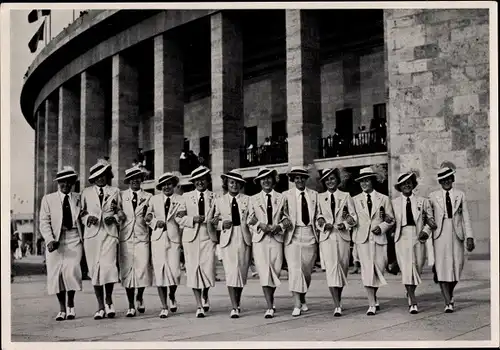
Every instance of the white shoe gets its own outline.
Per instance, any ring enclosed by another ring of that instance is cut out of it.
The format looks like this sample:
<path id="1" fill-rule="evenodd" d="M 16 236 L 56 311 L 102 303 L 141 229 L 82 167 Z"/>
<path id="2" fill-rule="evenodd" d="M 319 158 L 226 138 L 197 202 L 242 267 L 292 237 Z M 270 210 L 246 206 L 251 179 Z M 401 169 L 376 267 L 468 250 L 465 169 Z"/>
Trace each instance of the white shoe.
<path id="1" fill-rule="evenodd" d="M 105 316 L 105 311 L 101 309 L 96 312 L 94 316 L 94 320 L 100 320 L 104 318 Z"/>
<path id="2" fill-rule="evenodd" d="M 139 313 L 144 313 L 145 311 L 144 301 L 142 301 L 136 300 L 136 308 Z"/>
<path id="3" fill-rule="evenodd" d="M 239 313 L 238 309 L 232 309 L 230 314 L 230 318 L 239 318 Z"/>
<path id="4" fill-rule="evenodd" d="M 293 309 L 292 316 L 296 317 L 301 315 L 301 308 L 294 307 L 296 308 Z"/>
<path id="5" fill-rule="evenodd" d="M 274 311 L 273 309 L 269 309 L 267 310 L 266 310 L 265 314 L 265 318 L 268 319 L 273 318 L 274 316 Z"/>
<path id="6" fill-rule="evenodd" d="M 116 313 L 115 309 L 113 304 L 107 305 L 109 304 L 105 304 L 105 309 L 106 317 L 110 318 L 114 318 Z"/>
<path id="7" fill-rule="evenodd" d="M 159 315 L 160 318 L 167 318 L 168 314 L 168 309 L 162 309 Z"/>
<path id="8" fill-rule="evenodd" d="M 300 310 L 301 308 L 301 311 L 305 312 L 309 311 L 309 309 L 307 305 L 308 304 L 303 303 L 305 304 L 302 304 Z"/>
<path id="9" fill-rule="evenodd" d="M 170 311 L 174 313 L 176 312 L 178 307 L 176 301 L 176 300 L 172 301 L 171 300 Z"/>
<path id="10" fill-rule="evenodd" d="M 376 314 L 376 307 L 374 306 L 370 306 L 368 309 L 366 314 L 369 316 L 372 316 Z"/>
<path id="11" fill-rule="evenodd" d="M 452 305 L 451 304 L 447 304 L 449 305 L 446 305 L 445 309 L 445 313 L 453 313 L 454 311 L 454 309 Z"/>
<path id="12" fill-rule="evenodd" d="M 67 317 L 68 320 L 72 320 L 75 319 L 76 316 L 74 307 L 67 307 L 67 313 L 66 311 Z"/>
<path id="13" fill-rule="evenodd" d="M 198 308 L 196 312 L 196 317 L 199 318 L 203 318 L 205 317 L 204 310 L 202 308 Z"/>
<path id="14" fill-rule="evenodd" d="M 203 299 L 202 297 L 202 304 L 204 312 L 208 312 L 210 307 L 209 299 L 207 296 L 207 299 Z"/>
<path id="15" fill-rule="evenodd" d="M 60 311 L 57 315 L 55 319 L 57 321 L 62 321 L 66 319 L 66 312 L 64 312 Z"/>
<path id="16" fill-rule="evenodd" d="M 336 307 L 334 311 L 334 315 L 335 317 L 339 317 L 342 316 L 342 311 L 341 307 Z"/>
<path id="17" fill-rule="evenodd" d="M 126 317 L 132 317 L 136 316 L 136 309 L 134 308 L 130 308 L 127 310 Z"/>
<path id="18" fill-rule="evenodd" d="M 418 308 L 416 304 L 412 305 L 411 305 L 409 309 L 410 314 L 418 314 Z"/>

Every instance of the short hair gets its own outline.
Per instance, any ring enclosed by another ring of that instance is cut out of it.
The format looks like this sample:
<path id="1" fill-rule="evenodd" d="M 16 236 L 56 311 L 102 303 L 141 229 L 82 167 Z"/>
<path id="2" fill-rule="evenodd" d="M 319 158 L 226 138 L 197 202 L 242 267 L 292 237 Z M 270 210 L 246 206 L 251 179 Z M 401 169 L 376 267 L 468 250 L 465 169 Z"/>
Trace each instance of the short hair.
<path id="1" fill-rule="evenodd" d="M 326 180 L 330 175 L 334 175 L 335 176 L 337 181 L 337 185 L 339 186 L 341 185 L 341 181 L 340 172 L 338 168 L 335 168 L 329 175 L 321 180 L 321 182 L 326 188 Z"/>

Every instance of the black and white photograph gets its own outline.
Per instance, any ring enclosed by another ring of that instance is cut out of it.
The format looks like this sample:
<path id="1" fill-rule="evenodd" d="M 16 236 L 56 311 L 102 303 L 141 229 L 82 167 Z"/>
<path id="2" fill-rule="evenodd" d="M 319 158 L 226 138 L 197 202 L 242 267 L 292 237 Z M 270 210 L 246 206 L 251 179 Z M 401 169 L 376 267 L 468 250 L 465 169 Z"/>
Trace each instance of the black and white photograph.
<path id="1" fill-rule="evenodd" d="M 2 3 L 1 18 L 2 349 L 228 348 L 499 347 L 498 82 L 497 2 L 324 2 L 101 3 Z"/>

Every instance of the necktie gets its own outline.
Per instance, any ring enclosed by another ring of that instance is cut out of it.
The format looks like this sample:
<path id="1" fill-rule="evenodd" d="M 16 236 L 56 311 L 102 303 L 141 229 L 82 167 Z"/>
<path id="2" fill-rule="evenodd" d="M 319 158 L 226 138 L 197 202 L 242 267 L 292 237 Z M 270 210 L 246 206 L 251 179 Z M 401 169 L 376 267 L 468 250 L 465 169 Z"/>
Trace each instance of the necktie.
<path id="1" fill-rule="evenodd" d="M 169 212 L 170 204 L 171 206 L 171 201 L 170 197 L 167 197 L 167 199 L 165 205 L 165 218 L 167 218 Z"/>
<path id="2" fill-rule="evenodd" d="M 135 211 L 137 206 L 137 193 L 135 192 L 133 192 L 133 196 L 132 203 L 134 212 Z"/>
<path id="3" fill-rule="evenodd" d="M 201 191 L 200 196 L 198 203 L 198 207 L 199 215 L 204 217 L 205 213 L 204 196 L 203 191 L 202 193 Z"/>
<path id="4" fill-rule="evenodd" d="M 371 216 L 372 206 L 371 195 L 369 194 L 367 194 L 367 204 L 370 217 Z"/>
<path id="5" fill-rule="evenodd" d="M 104 196 L 103 189 L 101 186 L 99 189 L 99 198 L 101 206 L 102 206 Z"/>
<path id="6" fill-rule="evenodd" d="M 267 194 L 267 223 L 270 225 L 272 225 L 272 214 L 273 208 L 272 210 L 271 195 L 269 194 Z"/>
<path id="7" fill-rule="evenodd" d="M 73 227 L 73 223 L 71 209 L 69 201 L 69 196 L 66 194 L 63 201 L 63 226 L 67 228 L 68 229 L 72 229 Z"/>
<path id="8" fill-rule="evenodd" d="M 449 193 L 449 191 L 446 191 L 446 206 L 447 214 L 448 218 L 452 218 L 453 214 L 451 199 Z"/>
<path id="9" fill-rule="evenodd" d="M 310 220 L 307 201 L 305 197 L 305 193 L 303 192 L 301 192 L 301 201 L 302 221 L 306 226 L 309 225 L 310 221 Z"/>
<path id="10" fill-rule="evenodd" d="M 237 226 L 241 225 L 241 223 L 238 205 L 235 197 L 233 197 L 232 202 L 231 208 L 232 222 L 233 226 Z"/>
<path id="11" fill-rule="evenodd" d="M 331 197 L 331 207 L 332 215 L 335 222 L 335 198 L 332 192 Z"/>
<path id="12" fill-rule="evenodd" d="M 410 198 L 408 196 L 406 204 L 406 225 L 409 226 L 415 226 L 415 223 L 412 211 L 411 202 Z"/>

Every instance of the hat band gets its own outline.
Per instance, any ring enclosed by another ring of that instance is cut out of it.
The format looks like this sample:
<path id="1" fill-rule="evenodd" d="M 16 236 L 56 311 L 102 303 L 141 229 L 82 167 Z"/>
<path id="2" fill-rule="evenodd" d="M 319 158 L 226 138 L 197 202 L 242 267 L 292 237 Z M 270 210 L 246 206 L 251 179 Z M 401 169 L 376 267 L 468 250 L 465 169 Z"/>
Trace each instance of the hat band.
<path id="1" fill-rule="evenodd" d="M 261 177 L 265 175 L 265 174 L 269 174 L 273 172 L 274 171 L 270 169 L 267 169 L 259 171 L 259 174 L 258 172 L 257 177 Z"/>
<path id="2" fill-rule="evenodd" d="M 225 176 L 239 179 L 239 180 L 244 181 L 243 177 L 239 174 L 233 173 L 234 172 L 229 172 L 225 174 Z"/>
<path id="3" fill-rule="evenodd" d="M 66 171 L 58 173 L 56 176 L 56 178 L 58 178 L 70 176 L 77 176 L 77 174 L 73 171 L 69 170 L 71 171 Z"/>
<path id="4" fill-rule="evenodd" d="M 101 165 L 103 164 L 99 165 L 95 168 L 90 170 L 90 176 L 91 176 L 103 169 L 105 167 L 107 167 L 107 165 Z"/>
<path id="5" fill-rule="evenodd" d="M 397 181 L 397 184 L 402 184 L 400 183 L 404 182 L 410 178 L 414 175 L 416 174 L 412 173 L 408 173 L 410 174 L 406 173 L 408 174 L 404 174 L 399 177 Z"/>
<path id="6" fill-rule="evenodd" d="M 208 169 L 206 168 L 204 168 L 197 171 L 194 171 L 191 176 L 193 178 L 199 176 L 200 174 L 204 174 L 203 173 L 208 171 Z"/>
<path id="7" fill-rule="evenodd" d="M 175 177 L 173 174 L 168 174 L 170 175 L 166 175 L 162 177 L 160 177 L 160 179 L 158 181 L 159 184 L 163 183 Z"/>
<path id="8" fill-rule="evenodd" d="M 334 169 L 331 169 L 329 170 L 324 174 L 321 176 L 320 180 L 322 180 L 327 177 L 334 172 Z"/>
<path id="9" fill-rule="evenodd" d="M 307 171 L 301 170 L 293 170 L 288 174 L 293 175 L 302 175 L 307 176 L 309 175 Z"/>
<path id="10" fill-rule="evenodd" d="M 129 174 L 126 174 L 126 178 L 129 178 L 137 175 L 141 175 L 142 173 L 143 172 L 139 169 L 131 171 Z"/>
<path id="11" fill-rule="evenodd" d="M 441 178 L 445 177 L 449 175 L 453 174 L 454 170 L 449 168 L 448 169 L 440 173 L 438 173 L 438 177 Z"/>

